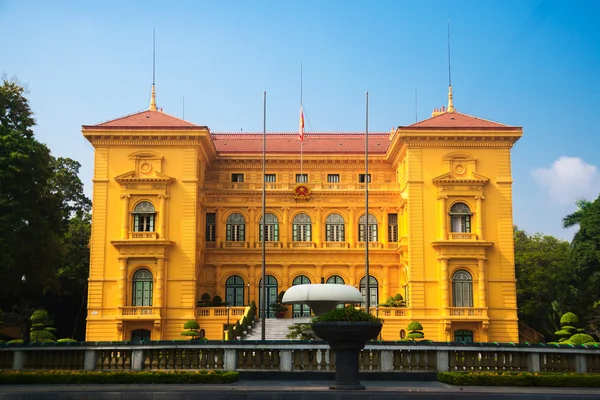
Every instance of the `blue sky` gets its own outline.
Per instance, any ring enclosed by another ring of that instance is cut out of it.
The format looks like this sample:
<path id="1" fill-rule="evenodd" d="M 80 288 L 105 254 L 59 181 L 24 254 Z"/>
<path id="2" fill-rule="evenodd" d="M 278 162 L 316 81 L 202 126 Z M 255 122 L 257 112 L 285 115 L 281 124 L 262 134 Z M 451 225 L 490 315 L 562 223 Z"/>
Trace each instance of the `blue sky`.
<path id="1" fill-rule="evenodd" d="M 446 42 L 447 20 L 451 23 L 452 76 L 455 105 L 461 112 L 524 128 L 524 136 L 513 149 L 514 222 L 529 232 L 542 232 L 570 240 L 574 231 L 562 229 L 561 218 L 574 210 L 576 198 L 595 199 L 600 192 L 600 129 L 597 123 L 600 63 L 600 2 L 592 1 L 373 1 L 124 1 L 54 1 L 0 0 L 0 72 L 25 84 L 38 124 L 36 131 L 38 139 L 48 144 L 54 155 L 74 158 L 82 164 L 81 177 L 90 196 L 94 151 L 81 135 L 81 125 L 98 123 L 147 108 L 152 77 L 152 28 L 156 27 L 156 77 L 158 105 L 170 114 L 181 117 L 185 98 L 185 119 L 217 132 L 262 131 L 262 91 L 268 91 L 268 131 L 296 131 L 298 120 L 300 62 L 303 66 L 303 97 L 307 131 L 364 131 L 364 92 L 370 92 L 370 131 L 389 131 L 391 127 L 415 122 L 415 89 L 418 94 L 418 120 L 429 117 L 433 108 L 445 105 L 448 83 Z"/>

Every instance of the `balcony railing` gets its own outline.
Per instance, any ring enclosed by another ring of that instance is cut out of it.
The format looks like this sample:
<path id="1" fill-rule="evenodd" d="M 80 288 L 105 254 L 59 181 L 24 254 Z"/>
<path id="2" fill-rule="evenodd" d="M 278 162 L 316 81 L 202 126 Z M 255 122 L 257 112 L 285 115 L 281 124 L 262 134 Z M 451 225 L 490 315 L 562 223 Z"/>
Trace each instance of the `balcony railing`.
<path id="1" fill-rule="evenodd" d="M 154 240 L 158 238 L 158 233 L 156 232 L 146 232 L 130 231 L 129 234 L 129 239 L 135 240 L 137 239 Z"/>
<path id="2" fill-rule="evenodd" d="M 448 234 L 448 240 L 475 240 L 477 239 L 477 235 L 475 233 L 457 232 L 452 232 Z"/>
<path id="3" fill-rule="evenodd" d="M 265 244 L 265 248 L 282 248 L 282 243 L 278 241 L 266 241 Z M 262 241 L 257 241 L 259 242 L 255 242 L 255 247 L 258 248 L 262 248 Z"/>
<path id="4" fill-rule="evenodd" d="M 248 242 L 242 241 L 224 241 L 226 242 L 222 242 L 222 248 L 248 248 Z"/>
<path id="5" fill-rule="evenodd" d="M 397 308 L 379 307 L 377 312 L 376 310 L 376 312 L 380 318 L 381 317 L 387 318 L 390 317 L 410 317 L 410 309 L 408 308 Z"/>
<path id="6" fill-rule="evenodd" d="M 349 247 L 349 243 L 347 242 L 337 242 L 327 241 L 323 243 L 323 248 L 347 248 Z"/>
<path id="7" fill-rule="evenodd" d="M 262 190 L 263 186 L 261 182 L 205 182 L 204 186 L 206 190 Z M 340 183 L 318 182 L 307 182 L 306 184 L 313 190 L 356 190 L 365 191 L 365 183 Z M 284 191 L 291 190 L 299 183 L 291 182 L 282 183 L 274 182 L 267 182 L 266 185 L 267 190 L 280 190 Z M 379 183 L 369 183 L 369 190 L 400 190 L 400 184 L 391 182 Z"/>
<path id="8" fill-rule="evenodd" d="M 315 244 L 314 242 L 304 241 L 293 241 L 289 243 L 289 247 L 292 248 L 315 248 Z"/>
<path id="9" fill-rule="evenodd" d="M 484 308 L 460 307 L 452 307 L 448 309 L 448 315 L 458 317 L 482 317 L 484 314 Z"/>
<path id="10" fill-rule="evenodd" d="M 156 318 L 157 317 L 159 318 L 161 314 L 161 308 L 152 306 L 126 306 L 122 307 L 119 307 L 120 315 L 125 318 L 130 317 L 134 319 L 142 319 L 148 317 Z"/>
<path id="11" fill-rule="evenodd" d="M 229 307 L 229 309 L 226 307 L 200 307 L 196 308 L 196 317 L 226 317 L 228 316 L 233 319 L 235 317 L 237 321 L 243 316 L 247 308 L 248 307 L 242 306 L 237 306 L 233 307 Z"/>
<path id="12" fill-rule="evenodd" d="M 369 249 L 378 249 L 382 248 L 382 246 L 381 242 L 369 242 Z M 365 242 L 358 242 L 357 244 L 357 248 L 365 249 Z"/>

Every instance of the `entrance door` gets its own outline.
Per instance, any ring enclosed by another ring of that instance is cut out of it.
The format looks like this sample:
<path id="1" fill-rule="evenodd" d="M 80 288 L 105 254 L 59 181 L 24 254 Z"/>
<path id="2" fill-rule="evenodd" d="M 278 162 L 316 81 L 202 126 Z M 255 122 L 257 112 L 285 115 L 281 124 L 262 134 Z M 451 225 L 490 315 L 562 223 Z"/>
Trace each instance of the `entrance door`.
<path id="1" fill-rule="evenodd" d="M 293 318 L 299 317 L 310 316 L 311 312 L 310 307 L 306 304 L 293 304 Z M 292 285 L 310 284 L 310 279 L 303 275 L 301 275 L 296 277 L 293 281 Z"/>
<path id="2" fill-rule="evenodd" d="M 131 341 L 133 344 L 137 344 L 142 343 L 142 342 L 147 343 L 150 341 L 151 337 L 151 333 L 149 330 L 143 329 L 138 329 L 131 332 Z"/>
<path id="3" fill-rule="evenodd" d="M 271 304 L 276 302 L 278 294 L 278 284 L 276 278 L 267 274 L 266 279 L 266 293 L 267 291 L 266 301 L 267 305 L 266 306 L 267 312 L 265 315 L 266 318 L 274 318 L 276 314 L 272 311 Z M 263 293 L 262 288 L 262 278 L 259 283 L 259 304 L 258 306 L 260 313 L 259 315 L 262 317 L 262 311 L 263 304 L 262 297 Z"/>

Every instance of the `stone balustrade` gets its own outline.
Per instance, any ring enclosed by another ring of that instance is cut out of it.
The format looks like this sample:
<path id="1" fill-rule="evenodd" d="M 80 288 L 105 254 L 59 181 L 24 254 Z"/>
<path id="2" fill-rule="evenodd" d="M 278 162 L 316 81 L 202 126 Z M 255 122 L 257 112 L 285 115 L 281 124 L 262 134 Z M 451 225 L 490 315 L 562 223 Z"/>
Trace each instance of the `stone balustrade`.
<path id="1" fill-rule="evenodd" d="M 198 344 L 192 342 L 176 341 L 134 345 L 122 343 L 21 345 L 0 347 L 0 369 L 25 370 L 192 370 L 203 369 L 297 371 L 335 371 L 335 358 L 325 342 L 276 341 L 256 342 L 209 342 Z M 493 344 L 463 345 L 442 343 L 424 344 L 414 344 L 383 342 L 370 342 L 360 354 L 359 362 L 361 371 L 402 372 L 473 371 L 557 372 L 600 373 L 600 348 L 575 348 L 535 345 L 531 347 Z"/>

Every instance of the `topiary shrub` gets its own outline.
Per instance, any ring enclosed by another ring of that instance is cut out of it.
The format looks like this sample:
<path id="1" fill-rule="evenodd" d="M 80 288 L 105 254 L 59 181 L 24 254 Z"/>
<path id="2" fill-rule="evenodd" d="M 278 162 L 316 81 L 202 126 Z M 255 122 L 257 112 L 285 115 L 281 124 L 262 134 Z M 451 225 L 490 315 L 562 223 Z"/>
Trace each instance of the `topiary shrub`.
<path id="1" fill-rule="evenodd" d="M 219 295 L 215 295 L 212 301 L 212 306 L 217 307 L 221 307 L 226 305 L 223 301 L 221 297 Z"/>
<path id="2" fill-rule="evenodd" d="M 200 299 L 197 303 L 197 307 L 210 307 L 211 305 L 211 298 L 210 294 L 206 293 L 204 293 L 201 297 L 201 301 Z"/>
<path id="3" fill-rule="evenodd" d="M 379 306 L 384 307 L 393 307 L 397 308 L 402 307 L 406 307 L 406 304 L 403 298 L 400 294 L 396 294 L 395 296 L 389 297 L 385 303 L 379 305 Z"/>
<path id="4" fill-rule="evenodd" d="M 76 343 L 79 341 L 69 338 L 62 338 L 57 340 L 57 343 Z"/>
<path id="5" fill-rule="evenodd" d="M 364 311 L 362 311 L 351 306 L 343 308 L 337 308 L 333 310 L 323 314 L 312 319 L 312 322 L 334 322 L 338 321 L 349 322 L 382 322 L 382 320 Z"/>
<path id="6" fill-rule="evenodd" d="M 32 343 L 39 342 L 56 342 L 56 337 L 55 335 L 56 329 L 50 325 L 54 324 L 53 323 L 47 311 L 42 309 L 34 311 L 30 318 L 32 324 L 30 331 L 30 340 Z"/>
<path id="7" fill-rule="evenodd" d="M 182 334 L 180 335 L 190 337 L 190 339 L 195 339 L 199 337 L 200 337 L 200 335 L 199 331 L 200 327 L 198 323 L 194 320 L 189 320 L 187 321 L 186 321 L 183 328 L 186 329 L 180 333 Z"/>
<path id="8" fill-rule="evenodd" d="M 577 315 L 571 312 L 567 312 L 561 317 L 560 322 L 561 327 L 566 326 L 576 326 L 579 322 Z"/>
<path id="9" fill-rule="evenodd" d="M 587 334 L 583 333 L 577 333 L 573 335 L 565 342 L 568 342 L 568 344 L 572 344 L 577 345 L 593 343 L 595 339 L 591 336 Z"/>
<path id="10" fill-rule="evenodd" d="M 15 339 L 11 340 L 7 342 L 5 343 L 9 345 L 12 344 L 22 344 L 25 342 L 21 339 Z"/>
<path id="11" fill-rule="evenodd" d="M 424 337 L 423 328 L 419 321 L 413 321 L 408 324 L 407 330 L 410 331 L 405 338 L 410 339 L 414 340 L 415 339 L 423 339 Z"/>

